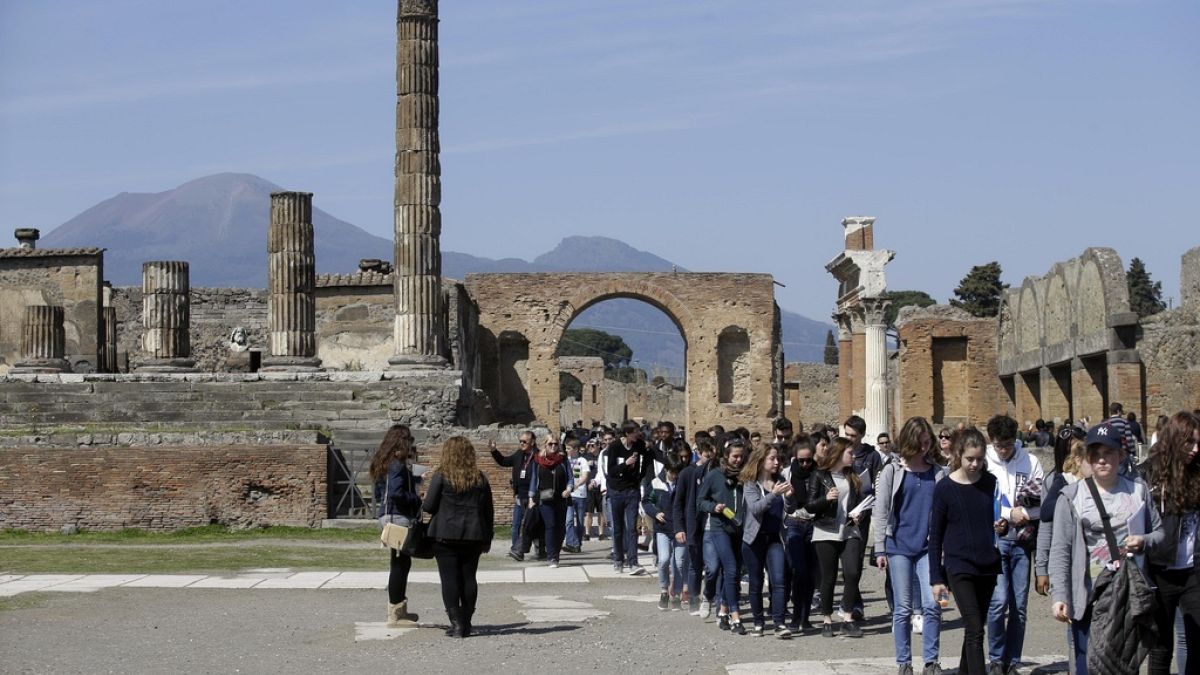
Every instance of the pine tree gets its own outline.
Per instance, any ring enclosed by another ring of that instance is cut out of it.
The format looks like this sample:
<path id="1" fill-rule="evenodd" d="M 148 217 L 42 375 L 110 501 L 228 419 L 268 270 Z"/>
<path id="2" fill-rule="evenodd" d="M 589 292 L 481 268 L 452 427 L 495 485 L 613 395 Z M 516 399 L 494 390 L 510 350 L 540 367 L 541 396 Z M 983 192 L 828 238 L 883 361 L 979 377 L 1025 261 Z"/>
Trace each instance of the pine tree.
<path id="1" fill-rule="evenodd" d="M 900 309 L 906 306 L 928 307 L 937 304 L 936 300 L 924 291 L 908 290 L 899 290 L 897 291 L 886 291 L 882 296 L 890 300 L 890 304 L 885 313 L 885 320 L 888 327 L 893 329 Z"/>
<path id="2" fill-rule="evenodd" d="M 1162 287 L 1161 282 L 1154 282 L 1146 268 L 1144 262 L 1135 256 L 1130 262 L 1127 279 L 1130 307 L 1140 317 L 1148 316 L 1165 310 L 1166 306 L 1162 299 Z"/>
<path id="3" fill-rule="evenodd" d="M 824 351 L 824 363 L 828 365 L 838 365 L 838 350 L 835 341 L 833 332 L 831 329 L 827 334 Z"/>
<path id="4" fill-rule="evenodd" d="M 1003 291 L 1008 288 L 1008 284 L 1001 282 L 1002 271 L 999 262 L 995 261 L 982 265 L 973 266 L 954 291 L 957 298 L 950 301 L 951 305 L 960 308 L 977 317 L 994 317 L 998 315 Z"/>

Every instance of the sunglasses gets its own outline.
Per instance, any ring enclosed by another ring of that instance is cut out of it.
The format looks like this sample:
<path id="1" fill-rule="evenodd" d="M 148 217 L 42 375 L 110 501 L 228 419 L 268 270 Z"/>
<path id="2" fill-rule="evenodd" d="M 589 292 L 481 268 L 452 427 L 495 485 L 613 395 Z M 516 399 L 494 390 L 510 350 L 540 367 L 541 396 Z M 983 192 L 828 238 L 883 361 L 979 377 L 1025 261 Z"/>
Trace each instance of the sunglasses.
<path id="1" fill-rule="evenodd" d="M 950 440 L 952 436 L 948 435 L 940 435 L 937 437 L 941 440 Z"/>

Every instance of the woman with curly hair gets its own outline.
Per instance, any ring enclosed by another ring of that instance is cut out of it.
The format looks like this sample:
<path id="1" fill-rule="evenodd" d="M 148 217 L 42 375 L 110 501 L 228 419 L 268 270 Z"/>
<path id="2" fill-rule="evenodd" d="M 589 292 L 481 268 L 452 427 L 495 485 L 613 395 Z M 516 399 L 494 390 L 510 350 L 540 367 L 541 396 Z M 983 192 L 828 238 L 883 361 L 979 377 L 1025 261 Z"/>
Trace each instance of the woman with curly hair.
<path id="1" fill-rule="evenodd" d="M 395 424 L 388 430 L 371 460 L 369 472 L 374 484 L 374 499 L 378 507 L 377 515 L 381 527 L 387 523 L 408 527 L 417 516 L 421 501 L 416 486 L 420 479 L 413 474 L 412 465 L 416 458 L 416 451 L 411 433 L 407 425 Z M 408 602 L 406 594 L 409 573 L 412 565 L 411 557 L 398 550 L 390 549 L 390 571 L 388 583 L 389 602 L 387 623 L 388 627 L 415 626 L 418 619 L 418 614 L 408 612 Z"/>
<path id="2" fill-rule="evenodd" d="M 476 576 L 480 555 L 490 549 L 494 531 L 494 508 L 491 488 L 486 477 L 477 466 L 475 450 L 469 440 L 460 435 L 446 439 L 442 450 L 440 466 L 432 475 L 427 495 L 420 509 L 431 516 L 426 534 L 434 540 L 434 554 L 438 568 L 443 602 L 450 622 L 446 634 L 451 637 L 470 637 L 478 593 Z"/>
<path id="3" fill-rule="evenodd" d="M 1151 495 L 1160 512 L 1165 536 L 1162 544 L 1149 552 L 1147 561 L 1152 585 L 1156 586 L 1158 641 L 1150 650 L 1149 667 L 1151 675 L 1164 674 L 1170 671 L 1172 640 L 1177 609 L 1183 617 L 1185 643 L 1192 646 L 1200 644 L 1200 557 L 1196 548 L 1200 513 L 1200 455 L 1197 450 L 1200 439 L 1200 418 L 1189 412 L 1178 412 L 1163 426 L 1152 455 L 1140 468 L 1152 490 Z M 1178 669 L 1180 673 L 1200 674 L 1200 659 L 1193 654 L 1186 666 Z"/>

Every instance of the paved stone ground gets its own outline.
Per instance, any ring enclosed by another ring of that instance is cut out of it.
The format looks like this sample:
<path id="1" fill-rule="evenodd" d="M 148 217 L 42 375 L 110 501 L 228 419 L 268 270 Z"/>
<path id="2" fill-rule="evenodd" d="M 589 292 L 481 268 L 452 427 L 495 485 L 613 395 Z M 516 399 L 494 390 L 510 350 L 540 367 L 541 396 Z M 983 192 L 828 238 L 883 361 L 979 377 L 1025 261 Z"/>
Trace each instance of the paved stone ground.
<path id="1" fill-rule="evenodd" d="M 892 638 L 881 590 L 882 576 L 872 569 L 865 574 L 868 605 L 867 636 L 860 640 L 809 635 L 789 640 L 732 636 L 684 612 L 657 611 L 657 577 L 615 577 L 604 561 L 600 542 L 591 542 L 585 555 L 567 557 L 559 570 L 487 557 L 476 624 L 479 635 L 463 641 L 446 639 L 438 585 L 424 572 L 415 572 L 410 594 L 413 611 L 421 613 L 421 628 L 401 631 L 389 630 L 383 624 L 386 604 L 383 573 L 255 571 L 229 577 L 170 575 L 65 575 L 53 586 L 8 593 L 22 586 L 36 586 L 48 580 L 0 576 L 0 591 L 16 606 L 0 613 L 0 652 L 5 673 L 306 672 L 349 669 L 370 673 L 414 667 L 423 672 L 530 672 L 593 673 L 597 671 L 733 673 L 895 673 Z M 1065 629 L 1048 617 L 1048 601 L 1032 597 L 1026 653 L 1033 662 L 1024 672 L 1064 672 Z M 942 652 L 957 655 L 962 634 L 957 615 L 950 612 Z M 957 659 L 946 657 L 943 666 L 954 666 Z"/>

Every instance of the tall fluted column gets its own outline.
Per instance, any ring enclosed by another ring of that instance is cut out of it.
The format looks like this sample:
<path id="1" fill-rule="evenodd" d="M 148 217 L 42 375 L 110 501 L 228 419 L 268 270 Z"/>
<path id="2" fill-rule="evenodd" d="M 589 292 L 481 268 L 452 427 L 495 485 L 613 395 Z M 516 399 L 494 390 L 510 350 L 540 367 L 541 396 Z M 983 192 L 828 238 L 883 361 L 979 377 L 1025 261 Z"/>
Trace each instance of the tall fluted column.
<path id="1" fill-rule="evenodd" d="M 70 363 L 64 358 L 65 350 L 64 309 L 60 306 L 32 305 L 24 308 L 22 331 L 22 361 L 13 366 L 11 373 L 53 373 L 70 371 Z"/>
<path id="2" fill-rule="evenodd" d="M 873 443 L 879 433 L 891 433 L 889 426 L 889 406 L 887 385 L 886 311 L 891 302 L 881 298 L 863 298 L 861 302 L 865 323 L 866 351 L 865 377 L 866 383 L 866 407 L 867 441 Z"/>
<path id="3" fill-rule="evenodd" d="M 388 362 L 398 368 L 446 366 L 448 362 L 443 355 L 444 325 L 441 274 L 440 235 L 441 228 L 440 193 L 437 0 L 398 0 L 397 37 L 397 66 L 396 155 L 394 200 L 396 316 L 394 330 L 394 353 Z"/>
<path id="4" fill-rule="evenodd" d="M 150 372 L 175 372 L 192 370 L 195 362 L 190 357 L 190 299 L 189 264 L 184 261 L 150 261 L 143 264 L 143 331 L 142 349 L 149 356 L 135 370 Z"/>
<path id="5" fill-rule="evenodd" d="M 102 308 L 101 321 L 102 338 L 99 371 L 107 373 L 117 373 L 117 329 L 116 308 L 107 306 Z"/>
<path id="6" fill-rule="evenodd" d="M 268 337 L 271 356 L 264 360 L 263 371 L 310 371 L 319 369 L 322 360 L 316 358 L 316 333 L 314 232 L 312 222 L 312 193 L 298 192 L 272 192 L 268 238 Z"/>

